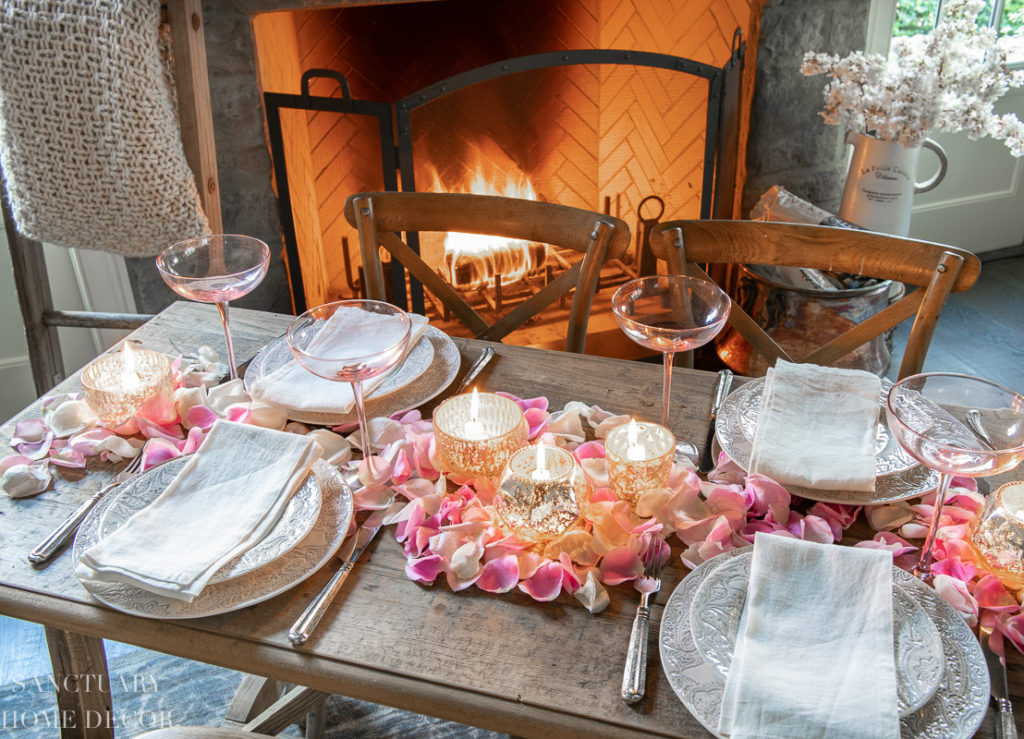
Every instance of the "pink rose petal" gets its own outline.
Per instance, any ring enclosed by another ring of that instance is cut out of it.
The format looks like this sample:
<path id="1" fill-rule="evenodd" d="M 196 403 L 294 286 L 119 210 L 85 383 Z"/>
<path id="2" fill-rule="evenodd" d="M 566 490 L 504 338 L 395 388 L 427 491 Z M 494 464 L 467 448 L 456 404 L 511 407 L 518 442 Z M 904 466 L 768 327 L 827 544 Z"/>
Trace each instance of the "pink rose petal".
<path id="1" fill-rule="evenodd" d="M 11 447 L 16 447 L 21 444 L 41 442 L 46 436 L 51 434 L 50 429 L 42 419 L 33 419 L 22 419 L 15 424 L 14 434 L 10 441 Z"/>
<path id="2" fill-rule="evenodd" d="M 519 584 L 519 589 L 534 599 L 541 602 L 547 602 L 555 599 L 561 592 L 564 573 L 562 566 L 558 562 L 548 561 L 536 571 L 533 576 Z"/>
<path id="3" fill-rule="evenodd" d="M 611 587 L 627 581 L 634 580 L 643 572 L 643 566 L 640 556 L 632 548 L 621 546 L 607 553 L 599 564 L 602 581 Z"/>
<path id="4" fill-rule="evenodd" d="M 476 582 L 477 587 L 488 592 L 497 593 L 509 592 L 517 585 L 519 577 L 519 569 L 518 558 L 512 554 L 508 554 L 489 561 L 485 563 Z"/>
<path id="5" fill-rule="evenodd" d="M 443 571 L 443 563 L 442 558 L 436 555 L 428 555 L 426 556 L 407 560 L 405 571 L 408 578 L 416 582 L 428 584 L 432 584 L 440 573 Z"/>

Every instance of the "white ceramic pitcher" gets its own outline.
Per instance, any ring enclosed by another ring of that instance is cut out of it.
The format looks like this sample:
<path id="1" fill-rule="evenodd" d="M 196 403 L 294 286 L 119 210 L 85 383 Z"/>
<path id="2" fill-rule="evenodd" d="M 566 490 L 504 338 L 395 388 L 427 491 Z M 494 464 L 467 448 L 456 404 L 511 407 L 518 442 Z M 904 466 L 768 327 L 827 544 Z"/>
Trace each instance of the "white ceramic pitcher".
<path id="1" fill-rule="evenodd" d="M 901 236 L 908 235 L 914 195 L 934 189 L 945 177 L 948 162 L 945 152 L 939 144 L 927 138 L 922 146 L 906 147 L 898 142 L 884 141 L 862 133 L 848 132 L 845 141 L 854 146 L 840 209 L 840 218 L 870 230 Z M 922 147 L 932 150 L 939 158 L 939 170 L 927 182 L 915 182 L 918 157 Z"/>

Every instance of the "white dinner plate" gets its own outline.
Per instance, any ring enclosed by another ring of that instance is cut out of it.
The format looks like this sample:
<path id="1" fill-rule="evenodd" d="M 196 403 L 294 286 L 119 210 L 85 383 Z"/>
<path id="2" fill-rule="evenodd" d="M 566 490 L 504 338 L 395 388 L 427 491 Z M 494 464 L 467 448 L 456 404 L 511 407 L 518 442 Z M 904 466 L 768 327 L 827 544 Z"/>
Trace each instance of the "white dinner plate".
<path id="1" fill-rule="evenodd" d="M 789 484 L 784 485 L 794 495 L 813 500 L 854 505 L 880 504 L 919 496 L 935 488 L 938 478 L 935 472 L 919 464 L 902 449 L 887 428 L 884 411 L 885 396 L 892 382 L 883 379 L 883 390 L 880 400 L 880 412 L 876 435 L 876 482 L 874 491 L 852 491 L 815 489 Z M 764 378 L 758 378 L 744 384 L 729 395 L 722 405 L 716 423 L 716 438 L 721 449 L 738 465 L 745 470 L 749 467 L 764 385 Z"/>
<path id="2" fill-rule="evenodd" d="M 246 574 L 279 558 L 303 539 L 317 520 L 321 504 L 321 491 L 314 476 L 310 475 L 299 488 L 283 510 L 274 526 L 257 544 L 222 567 L 210 580 L 210 584 L 226 581 Z M 100 540 L 112 533 L 136 513 L 144 508 L 169 486 L 191 457 L 185 456 L 168 461 L 124 483 L 98 516 L 96 536 Z"/>
<path id="3" fill-rule="evenodd" d="M 369 417 L 388 416 L 420 405 L 430 400 L 446 388 L 458 373 L 461 356 L 455 343 L 439 329 L 428 325 L 423 335 L 402 364 L 390 373 L 379 385 L 366 395 L 366 410 Z M 251 361 L 245 373 L 244 381 L 247 392 L 255 382 L 283 366 L 294 358 L 288 346 L 286 337 L 282 336 L 270 342 Z M 286 409 L 289 418 L 298 422 L 322 425 L 339 425 L 357 421 L 355 409 L 345 414 L 336 414 Z"/>
<path id="4" fill-rule="evenodd" d="M 352 491 L 342 481 L 339 471 L 319 460 L 305 485 L 317 488 L 322 501 L 317 515 L 307 534 L 295 545 L 272 561 L 245 574 L 207 586 L 191 603 L 159 595 L 128 584 L 101 582 L 80 576 L 81 583 L 97 600 L 117 610 L 134 615 L 165 619 L 183 619 L 203 617 L 236 610 L 264 601 L 302 582 L 329 560 L 341 545 L 349 526 L 353 511 Z M 82 552 L 101 540 L 100 529 L 109 534 L 128 519 L 120 515 L 107 516 L 108 510 L 115 508 L 128 510 L 121 498 L 138 495 L 142 500 L 141 507 L 151 502 L 164 489 L 151 486 L 134 487 L 127 483 L 103 499 L 84 521 L 75 538 L 73 556 L 78 561 Z"/>
<path id="5" fill-rule="evenodd" d="M 894 583 L 911 593 L 938 629 L 945 659 L 942 677 L 934 696 L 919 711 L 900 719 L 901 738 L 926 738 L 967 739 L 973 736 L 984 718 L 989 702 L 989 680 L 985 661 L 977 640 L 962 618 L 932 589 L 903 570 L 893 569 Z M 708 573 L 734 557 L 749 552 L 749 547 L 724 553 L 700 565 L 682 580 L 673 592 L 663 610 L 659 638 L 661 664 L 670 685 L 683 704 L 706 729 L 716 736 L 725 684 L 702 658 L 692 636 L 691 607 L 695 595 Z"/>
<path id="6" fill-rule="evenodd" d="M 702 659 L 724 681 L 727 677 L 733 658 L 736 639 L 747 593 L 753 554 L 749 552 L 733 558 L 711 571 L 697 590 L 691 608 L 691 633 Z M 942 676 L 944 658 L 938 631 L 921 606 L 904 588 L 893 584 L 894 655 L 897 681 L 897 703 L 900 716 L 905 716 L 919 709 L 933 697 Z"/>

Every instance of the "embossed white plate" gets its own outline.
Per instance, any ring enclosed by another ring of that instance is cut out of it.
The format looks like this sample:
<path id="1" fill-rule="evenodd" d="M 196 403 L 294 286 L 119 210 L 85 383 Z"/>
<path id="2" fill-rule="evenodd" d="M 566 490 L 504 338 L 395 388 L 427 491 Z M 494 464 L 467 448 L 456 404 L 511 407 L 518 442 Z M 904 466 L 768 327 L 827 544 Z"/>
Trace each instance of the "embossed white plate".
<path id="1" fill-rule="evenodd" d="M 924 494 L 936 486 L 938 479 L 936 473 L 918 463 L 901 448 L 887 428 L 884 411 L 885 396 L 892 383 L 883 379 L 883 392 L 880 398 L 880 413 L 876 436 L 876 490 L 868 492 L 813 489 L 789 484 L 785 486 L 788 491 L 803 498 L 820 501 L 854 505 L 877 504 L 906 499 Z M 765 378 L 758 378 L 746 383 L 731 393 L 723 403 L 716 424 L 716 438 L 722 450 L 744 470 L 749 466 Z"/>
<path id="2" fill-rule="evenodd" d="M 353 511 L 352 493 L 342 481 L 339 473 L 325 463 L 317 462 L 310 483 L 318 487 L 322 501 L 313 525 L 302 539 L 276 559 L 243 575 L 209 585 L 191 602 L 168 598 L 127 584 L 102 582 L 80 577 L 83 585 L 97 600 L 117 610 L 134 615 L 165 619 L 183 619 L 203 617 L 245 608 L 273 597 L 301 582 L 327 562 L 340 546 L 346 534 Z M 101 539 L 100 530 L 108 509 L 118 504 L 118 498 L 132 494 L 141 495 L 148 504 L 161 492 L 152 487 L 136 490 L 126 484 L 102 500 L 81 525 L 74 543 L 73 555 L 77 561 L 83 551 Z M 127 518 L 111 516 L 107 530 L 116 530 Z"/>
<path id="3" fill-rule="evenodd" d="M 440 330 L 428 325 L 423 335 L 401 365 L 390 373 L 374 390 L 367 394 L 365 402 L 368 417 L 388 416 L 396 412 L 416 407 L 430 400 L 447 387 L 458 373 L 461 356 L 454 342 Z M 245 373 L 244 382 L 247 391 L 258 380 L 283 366 L 294 358 L 288 346 L 286 337 L 282 336 L 270 342 L 251 361 Z M 344 415 L 287 409 L 289 419 L 305 423 L 324 425 L 339 425 L 357 421 L 355 409 Z"/>
<path id="4" fill-rule="evenodd" d="M 695 593 L 691 611 L 691 633 L 701 657 L 722 680 L 726 679 L 732 661 L 739 624 L 746 598 L 753 555 L 749 553 L 734 558 L 709 573 Z M 942 676 L 943 664 L 942 647 L 937 629 L 914 598 L 901 587 L 893 585 L 894 650 L 897 682 L 897 703 L 900 716 L 906 716 L 922 707 L 933 696 Z"/>
<path id="5" fill-rule="evenodd" d="M 310 475 L 295 493 L 279 517 L 275 525 L 260 542 L 222 567 L 210 580 L 210 585 L 246 574 L 275 560 L 300 542 L 316 522 L 321 504 L 321 492 L 315 476 Z M 125 483 L 99 516 L 97 538 L 103 539 L 126 522 L 132 516 L 146 506 L 168 487 L 191 457 L 181 457 L 169 461 Z"/>
<path id="6" fill-rule="evenodd" d="M 893 570 L 894 582 L 912 595 L 922 607 L 938 630 L 944 654 L 943 674 L 934 696 L 920 710 L 900 719 L 901 737 L 908 739 L 919 737 L 931 739 L 966 739 L 973 736 L 984 718 L 989 703 L 989 680 L 985 662 L 976 638 L 960 616 L 933 590 L 903 570 Z M 700 565 L 679 583 L 666 604 L 662 614 L 659 641 L 661 664 L 671 687 L 686 707 L 705 728 L 716 736 L 725 682 L 702 660 L 692 636 L 690 615 L 693 598 L 708 573 L 736 556 L 750 552 L 749 547 L 724 553 Z"/>

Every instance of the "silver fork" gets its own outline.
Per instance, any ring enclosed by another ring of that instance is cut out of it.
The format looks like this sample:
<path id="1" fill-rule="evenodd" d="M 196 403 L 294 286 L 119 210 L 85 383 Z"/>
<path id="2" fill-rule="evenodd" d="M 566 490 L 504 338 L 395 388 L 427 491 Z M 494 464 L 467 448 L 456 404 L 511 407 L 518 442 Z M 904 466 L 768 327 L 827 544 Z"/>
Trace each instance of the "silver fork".
<path id="1" fill-rule="evenodd" d="M 37 566 L 46 563 L 72 539 L 81 523 L 96 504 L 109 492 L 138 473 L 141 467 L 143 455 L 142 450 L 131 462 L 116 474 L 112 481 L 88 499 L 27 556 L 30 563 Z"/>
<path id="2" fill-rule="evenodd" d="M 644 572 L 634 586 L 641 592 L 640 603 L 637 609 L 632 628 L 623 677 L 621 696 L 624 701 L 631 704 L 639 702 L 644 697 L 646 676 L 649 623 L 649 598 L 661 588 L 662 542 L 660 538 L 655 537 L 649 544 L 643 555 Z"/>

